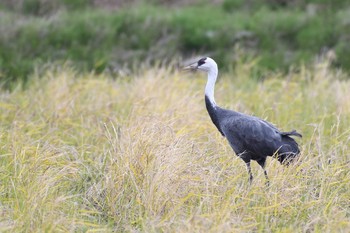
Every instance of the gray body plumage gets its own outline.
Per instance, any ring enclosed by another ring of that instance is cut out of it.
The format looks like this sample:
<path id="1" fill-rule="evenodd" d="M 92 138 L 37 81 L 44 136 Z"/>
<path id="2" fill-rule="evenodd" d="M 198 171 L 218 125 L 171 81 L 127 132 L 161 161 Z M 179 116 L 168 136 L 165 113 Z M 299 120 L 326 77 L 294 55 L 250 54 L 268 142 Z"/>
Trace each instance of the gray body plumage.
<path id="1" fill-rule="evenodd" d="M 235 153 L 247 163 L 251 160 L 255 160 L 262 166 L 264 166 L 267 156 L 275 156 L 282 163 L 286 163 L 300 153 L 297 142 L 289 136 L 302 136 L 295 131 L 287 132 L 281 132 L 276 127 L 260 118 L 233 111 L 224 109 L 217 106 L 213 106 L 207 97 L 205 97 L 206 106 L 209 114 L 213 122 L 223 136 L 226 137 L 230 145 L 233 149 Z"/>

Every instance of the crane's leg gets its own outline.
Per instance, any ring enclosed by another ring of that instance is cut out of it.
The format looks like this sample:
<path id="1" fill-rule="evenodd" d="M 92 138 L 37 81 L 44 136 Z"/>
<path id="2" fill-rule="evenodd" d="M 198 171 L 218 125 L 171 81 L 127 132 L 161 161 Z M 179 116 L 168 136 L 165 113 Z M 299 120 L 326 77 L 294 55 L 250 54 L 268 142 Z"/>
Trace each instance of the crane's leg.
<path id="1" fill-rule="evenodd" d="M 252 174 L 250 160 L 249 161 L 245 161 L 246 163 L 247 169 L 249 176 L 249 183 L 251 184 L 253 180 L 253 175 Z"/>
<path id="2" fill-rule="evenodd" d="M 269 180 L 266 169 L 265 168 L 266 158 L 258 160 L 257 161 L 258 163 L 262 168 L 263 169 L 266 180 L 266 184 L 268 187 L 270 183 Z"/>

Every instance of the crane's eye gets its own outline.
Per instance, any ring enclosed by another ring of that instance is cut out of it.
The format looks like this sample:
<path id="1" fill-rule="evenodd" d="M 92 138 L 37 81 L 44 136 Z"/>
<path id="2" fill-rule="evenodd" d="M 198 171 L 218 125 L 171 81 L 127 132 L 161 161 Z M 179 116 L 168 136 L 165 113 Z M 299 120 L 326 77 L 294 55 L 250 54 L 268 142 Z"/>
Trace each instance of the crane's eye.
<path id="1" fill-rule="evenodd" d="M 205 64 L 205 62 L 206 58 L 203 58 L 198 61 L 198 66 L 200 66 L 204 64 Z"/>

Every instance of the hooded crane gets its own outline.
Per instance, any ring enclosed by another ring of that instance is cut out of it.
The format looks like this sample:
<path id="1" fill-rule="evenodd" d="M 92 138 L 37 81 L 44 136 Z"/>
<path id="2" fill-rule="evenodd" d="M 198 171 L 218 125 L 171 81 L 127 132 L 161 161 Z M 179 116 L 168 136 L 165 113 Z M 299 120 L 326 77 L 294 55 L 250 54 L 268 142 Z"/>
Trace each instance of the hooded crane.
<path id="1" fill-rule="evenodd" d="M 205 102 L 207 110 L 212 121 L 219 131 L 228 141 L 234 151 L 246 164 L 249 175 L 249 182 L 251 183 L 253 179 L 250 162 L 251 160 L 255 160 L 262 168 L 268 184 L 269 180 L 265 168 L 265 164 L 267 156 L 272 156 L 277 158 L 280 163 L 288 165 L 292 160 L 296 158 L 300 151 L 297 143 L 291 136 L 303 137 L 303 136 L 294 130 L 289 132 L 282 132 L 270 123 L 257 117 L 247 115 L 242 113 L 221 108 L 216 103 L 214 97 L 214 89 L 218 73 L 218 68 L 216 63 L 212 58 L 206 57 L 184 68 L 186 69 L 199 70 L 207 72 L 208 78 L 205 90 Z"/>

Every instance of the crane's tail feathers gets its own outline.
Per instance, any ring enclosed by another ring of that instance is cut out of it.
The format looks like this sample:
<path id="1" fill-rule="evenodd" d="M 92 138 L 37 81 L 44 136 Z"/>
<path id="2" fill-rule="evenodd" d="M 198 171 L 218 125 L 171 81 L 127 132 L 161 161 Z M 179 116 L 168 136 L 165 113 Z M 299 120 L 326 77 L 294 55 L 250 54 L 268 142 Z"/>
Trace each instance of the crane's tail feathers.
<path id="1" fill-rule="evenodd" d="M 288 165 L 298 158 L 300 151 L 299 147 L 296 141 L 291 137 L 289 136 L 297 136 L 301 137 L 301 135 L 294 130 L 290 132 L 286 132 L 287 134 L 282 135 L 282 145 L 278 152 L 278 159 L 280 163 L 288 166 Z"/>
<path id="2" fill-rule="evenodd" d="M 286 132 L 282 132 L 280 133 L 284 136 L 296 136 L 302 138 L 302 135 L 295 130 L 291 130 L 293 131 Z"/>
<path id="3" fill-rule="evenodd" d="M 277 157 L 280 163 L 286 166 L 288 166 L 294 162 L 294 161 L 298 159 L 299 151 L 295 153 L 292 152 L 288 153 L 283 153 L 278 155 L 278 157 Z"/>

